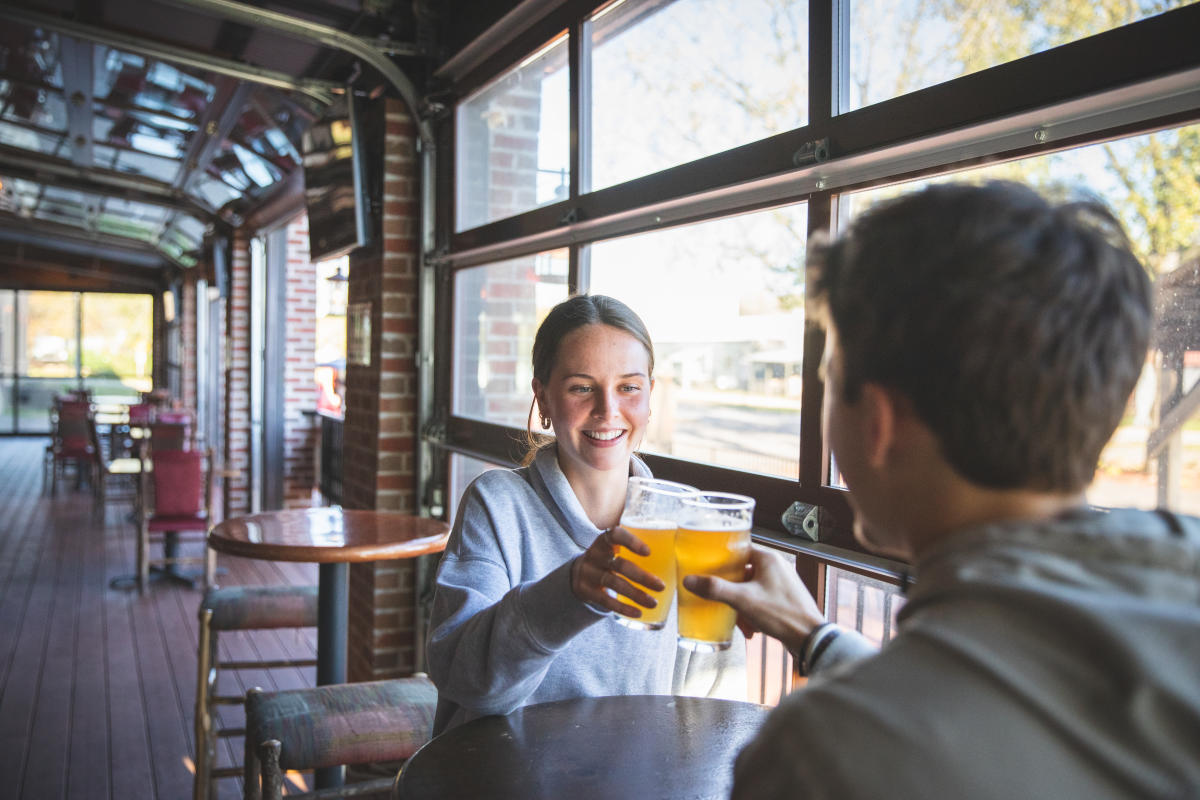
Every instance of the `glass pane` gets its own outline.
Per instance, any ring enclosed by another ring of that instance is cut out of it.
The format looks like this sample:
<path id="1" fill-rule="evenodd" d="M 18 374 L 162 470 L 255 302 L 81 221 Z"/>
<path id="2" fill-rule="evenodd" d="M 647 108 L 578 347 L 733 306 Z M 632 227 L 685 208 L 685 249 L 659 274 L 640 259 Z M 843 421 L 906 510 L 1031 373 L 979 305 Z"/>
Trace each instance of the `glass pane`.
<path id="1" fill-rule="evenodd" d="M 75 378 L 40 378 L 18 377 L 17 382 L 18 391 L 17 408 L 17 432 L 48 434 L 50 430 L 50 412 L 55 397 L 65 394 L 69 390 L 77 388 L 78 384 Z"/>
<path id="2" fill-rule="evenodd" d="M 643 446 L 647 450 L 695 461 L 795 479 L 799 477 L 800 397 L 803 327 L 803 261 L 806 237 L 807 205 L 798 205 L 594 244 L 591 248 L 591 293 L 611 295 L 630 305 L 646 323 L 655 345 L 655 381 L 651 421 Z"/>
<path id="3" fill-rule="evenodd" d="M 845 627 L 858 631 L 878 646 L 894 637 L 896 630 L 896 616 L 906 601 L 898 586 L 833 567 L 826 567 L 826 613 L 829 620 Z"/>
<path id="4" fill-rule="evenodd" d="M 37 88 L 38 105 L 28 109 L 20 105 L 21 98 L 20 85 L 16 85 L 11 104 L 0 103 L 0 109 L 3 109 L 2 118 L 16 124 L 34 127 L 45 133 L 66 133 L 68 123 L 65 100 L 59 92 Z"/>
<path id="5" fill-rule="evenodd" d="M 150 295 L 89 293 L 82 296 L 82 375 L 95 395 L 137 396 L 138 392 L 152 390 L 152 361 L 153 307 Z"/>
<path id="6" fill-rule="evenodd" d="M 15 382 L 13 378 L 0 373 L 0 434 L 7 434 L 16 432 L 16 418 L 13 413 L 17 407 L 14 395 Z"/>
<path id="7" fill-rule="evenodd" d="M 111 167 L 121 172 L 139 175 L 169 183 L 173 181 L 181 168 L 180 162 L 162 156 L 125 150 L 117 150 L 115 163 Z M 97 154 L 97 161 L 101 160 Z"/>
<path id="8" fill-rule="evenodd" d="M 556 250 L 535 255 L 458 271 L 455 275 L 454 393 L 453 408 L 455 414 L 494 423 L 525 428 L 528 422 L 533 395 L 531 357 L 533 340 L 538 326 L 551 307 L 566 298 L 568 259 L 567 250 Z"/>
<path id="9" fill-rule="evenodd" d="M 16 337 L 16 296 L 14 290 L 0 290 L 0 376 L 10 375 L 15 371 Z"/>
<path id="10" fill-rule="evenodd" d="M 599 189 L 807 124 L 808 0 L 681 0 L 671 3 L 633 1 L 608 5 L 594 16 L 590 27 L 592 91 L 592 189 Z"/>
<path id="11" fill-rule="evenodd" d="M 218 180 L 207 175 L 196 175 L 192 182 L 192 190 L 198 194 L 201 198 L 213 208 L 219 209 L 231 200 L 240 197 L 240 193 L 232 187 Z"/>
<path id="12" fill-rule="evenodd" d="M 56 154 L 62 142 L 64 137 L 35 131 L 25 127 L 0 120 L 0 144 L 31 150 L 46 154 Z"/>
<path id="13" fill-rule="evenodd" d="M 14 412 L 16 399 L 13 394 L 15 383 L 13 379 L 15 368 L 16 340 L 16 307 L 15 292 L 11 290 L 0 290 L 0 433 L 10 433 L 15 431 L 15 423 Z"/>
<path id="14" fill-rule="evenodd" d="M 448 518 L 453 520 L 463 493 L 468 485 L 478 476 L 489 470 L 504 468 L 500 465 L 458 454 L 451 454 L 450 461 L 450 504 Z"/>
<path id="15" fill-rule="evenodd" d="M 460 231 L 529 210 L 567 197 L 570 177 L 569 153 L 567 39 L 564 35 L 462 103 L 457 107 L 456 128 L 457 201 L 456 206 L 456 229 Z"/>
<path id="16" fill-rule="evenodd" d="M 882 199 L 936 180 L 1016 179 L 1044 189 L 1074 187 L 1092 191 L 1110 205 L 1124 225 L 1158 290 L 1159 317 L 1143 375 L 1133 394 L 1126 415 L 1101 456 L 1099 468 L 1087 495 L 1090 503 L 1102 506 L 1164 507 L 1190 514 L 1200 513 L 1200 357 L 1200 253 L 1194 247 L 1200 239 L 1200 184 L 1195 179 L 1195 165 L 1200 162 L 1200 125 L 1192 125 L 925 180 L 846 196 L 840 206 L 854 214 Z"/>
<path id="17" fill-rule="evenodd" d="M 1010 0 L 946 0 L 942 2 L 894 2 L 890 0 L 851 0 L 849 71 L 843 110 L 858 108 L 1074 41 L 1185 5 L 1196 0 L 1150 0 L 1086 2 L 1079 0 L 1052 0 L 1035 4 Z"/>
<path id="18" fill-rule="evenodd" d="M 77 325 L 76 310 L 77 294 L 64 292 L 27 292 L 21 294 L 25 323 L 23 348 L 19 353 L 18 369 L 25 375 L 42 378 L 74 378 L 76 374 L 76 335 Z"/>

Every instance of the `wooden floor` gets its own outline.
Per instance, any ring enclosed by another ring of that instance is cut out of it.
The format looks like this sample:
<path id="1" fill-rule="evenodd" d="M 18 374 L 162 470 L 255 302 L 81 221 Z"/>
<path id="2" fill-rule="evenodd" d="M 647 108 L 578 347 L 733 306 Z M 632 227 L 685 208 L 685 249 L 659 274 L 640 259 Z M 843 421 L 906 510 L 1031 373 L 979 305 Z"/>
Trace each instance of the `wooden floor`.
<path id="1" fill-rule="evenodd" d="M 43 493 L 41 471 L 45 439 L 0 438 L 0 798 L 56 799 L 181 800 L 191 797 L 198 591 L 173 584 L 155 582 L 143 597 L 135 591 L 108 588 L 110 579 L 135 571 L 135 541 L 129 503 L 110 503 L 103 520 L 94 517 L 90 491 L 60 484 L 56 497 Z M 220 556 L 218 582 L 225 585 L 316 584 L 316 565 L 283 564 Z M 311 657 L 315 650 L 315 630 L 224 635 L 221 641 L 226 656 Z M 312 668 L 234 673 L 219 687 L 229 695 L 257 685 L 267 689 L 312 686 L 316 677 Z M 240 762 L 241 739 L 229 739 L 221 751 L 221 764 Z M 221 780 L 221 798 L 241 797 L 240 780 Z M 230 707 L 224 724 L 237 724 L 241 709 Z M 293 776 L 293 781 L 312 785 L 309 775 Z"/>

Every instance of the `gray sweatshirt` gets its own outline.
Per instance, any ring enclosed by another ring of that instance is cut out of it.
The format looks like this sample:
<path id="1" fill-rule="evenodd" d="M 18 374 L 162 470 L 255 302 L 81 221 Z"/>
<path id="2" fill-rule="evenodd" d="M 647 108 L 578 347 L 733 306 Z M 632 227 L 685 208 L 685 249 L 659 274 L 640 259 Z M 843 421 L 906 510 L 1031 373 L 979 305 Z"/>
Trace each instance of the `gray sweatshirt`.
<path id="1" fill-rule="evenodd" d="M 745 646 L 738 632 L 732 648 L 720 654 L 696 654 L 677 648 L 674 607 L 666 627 L 658 631 L 630 630 L 609 615 L 578 600 L 570 586 L 570 564 L 602 533 L 590 522 L 558 464 L 555 447 L 543 449 L 530 467 L 485 472 L 465 490 L 438 572 L 427 650 L 430 677 L 440 692 L 433 733 L 480 716 L 508 713 L 524 705 L 576 697 L 634 694 L 687 694 L 746 699 Z M 630 474 L 650 475 L 644 463 L 634 457 Z"/>
<path id="2" fill-rule="evenodd" d="M 899 634 L 875 656 L 854 661 L 853 638 L 839 636 L 815 666 L 818 676 L 783 701 L 736 761 L 734 800 L 850 798 L 1200 798 L 1200 519 L 1164 513 L 1078 511 L 1044 523 L 1000 522 L 965 530 L 946 539 L 916 565 L 918 578 L 899 617 Z"/>

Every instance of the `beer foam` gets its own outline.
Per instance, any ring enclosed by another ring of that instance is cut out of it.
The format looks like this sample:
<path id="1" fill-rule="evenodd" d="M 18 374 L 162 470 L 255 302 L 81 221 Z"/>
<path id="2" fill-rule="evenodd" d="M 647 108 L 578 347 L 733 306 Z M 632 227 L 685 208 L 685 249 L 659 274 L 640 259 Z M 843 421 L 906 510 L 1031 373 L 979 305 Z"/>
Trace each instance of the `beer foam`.
<path id="1" fill-rule="evenodd" d="M 628 528 L 637 528 L 645 530 L 665 530 L 677 528 L 676 522 L 659 518 L 635 518 L 633 519 L 621 519 L 620 526 Z"/>

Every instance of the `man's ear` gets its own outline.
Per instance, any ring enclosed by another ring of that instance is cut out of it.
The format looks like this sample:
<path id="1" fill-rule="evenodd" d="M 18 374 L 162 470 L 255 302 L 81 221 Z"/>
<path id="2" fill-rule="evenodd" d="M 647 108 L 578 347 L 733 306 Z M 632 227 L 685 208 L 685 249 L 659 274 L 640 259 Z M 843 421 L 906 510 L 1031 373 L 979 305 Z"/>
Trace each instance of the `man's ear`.
<path id="1" fill-rule="evenodd" d="M 862 408 L 863 431 L 866 457 L 869 464 L 876 469 L 882 468 L 885 464 L 896 437 L 897 415 L 897 405 L 893 394 L 878 384 L 867 382 L 862 385 L 860 401 Z"/>

